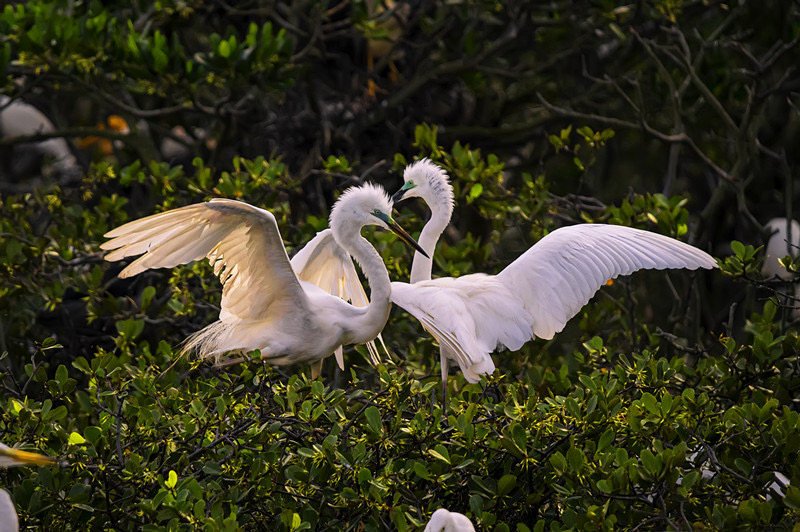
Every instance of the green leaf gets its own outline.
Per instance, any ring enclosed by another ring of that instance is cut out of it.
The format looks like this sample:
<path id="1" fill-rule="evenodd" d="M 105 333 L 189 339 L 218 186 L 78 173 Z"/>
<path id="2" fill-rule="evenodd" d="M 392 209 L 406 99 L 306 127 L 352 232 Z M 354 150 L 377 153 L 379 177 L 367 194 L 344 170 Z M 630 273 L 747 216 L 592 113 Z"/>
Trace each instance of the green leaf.
<path id="1" fill-rule="evenodd" d="M 479 183 L 474 183 L 471 187 L 468 195 L 467 202 L 470 203 L 479 197 L 483 192 L 483 186 Z"/>
<path id="2" fill-rule="evenodd" d="M 786 488 L 785 494 L 784 503 L 791 508 L 797 511 L 800 511 L 800 489 L 796 486 L 791 485 Z"/>
<path id="3" fill-rule="evenodd" d="M 92 445 L 96 445 L 100 438 L 102 434 L 102 428 L 95 426 L 89 426 L 84 429 L 83 434 L 84 436 Z"/>
<path id="4" fill-rule="evenodd" d="M 377 433 L 381 433 L 383 429 L 380 412 L 378 408 L 374 406 L 370 406 L 365 410 L 364 414 L 367 420 L 370 427 Z"/>
<path id="5" fill-rule="evenodd" d="M 148 307 L 156 293 L 156 289 L 152 286 L 148 286 L 142 291 L 141 306 L 141 310 L 145 311 Z"/>
<path id="6" fill-rule="evenodd" d="M 572 447 L 567 452 L 566 456 L 570 466 L 571 470 L 580 473 L 585 463 L 585 459 L 582 452 L 579 449 Z"/>
<path id="7" fill-rule="evenodd" d="M 660 415 L 660 412 L 657 400 L 652 394 L 646 392 L 642 394 L 641 401 L 648 411 L 652 414 L 656 415 Z"/>
<path id="8" fill-rule="evenodd" d="M 615 438 L 615 434 L 613 430 L 609 428 L 603 433 L 599 439 L 596 452 L 600 452 L 610 445 L 610 444 Z"/>
<path id="9" fill-rule="evenodd" d="M 428 450 L 428 452 L 432 457 L 450 464 L 450 458 L 446 448 L 441 445 L 437 445 L 435 449 Z"/>
<path id="10" fill-rule="evenodd" d="M 168 64 L 169 60 L 168 57 L 162 50 L 154 48 L 151 52 L 153 59 L 153 63 L 154 69 L 158 72 L 163 72 Z"/>
<path id="11" fill-rule="evenodd" d="M 430 474 L 426 466 L 422 463 L 416 460 L 413 467 L 415 473 L 418 477 L 426 480 L 430 479 Z"/>
<path id="12" fill-rule="evenodd" d="M 653 476 L 657 476 L 660 472 L 661 467 L 659 459 L 648 449 L 644 449 L 641 453 L 641 459 L 646 471 Z"/>
<path id="13" fill-rule="evenodd" d="M 750 475 L 752 467 L 750 463 L 746 460 L 741 458 L 735 458 L 734 461 L 735 466 L 743 473 L 746 475 Z"/>
<path id="14" fill-rule="evenodd" d="M 497 493 L 502 496 L 510 492 L 516 485 L 517 481 L 517 477 L 515 475 L 507 474 L 502 476 L 498 482 L 497 487 Z"/>
<path id="15" fill-rule="evenodd" d="M 601 491 L 605 493 L 611 493 L 613 490 L 613 486 L 612 482 L 608 479 L 601 479 L 596 482 L 597 488 Z"/>
<path id="16" fill-rule="evenodd" d="M 173 470 L 170 470 L 168 474 L 168 478 L 165 482 L 165 486 L 168 488 L 172 489 L 176 486 L 178 479 L 177 473 Z"/>
<path id="17" fill-rule="evenodd" d="M 139 336 L 144 329 L 144 320 L 130 319 L 126 319 L 116 323 L 116 327 L 119 333 L 131 340 L 132 340 Z"/>
<path id="18" fill-rule="evenodd" d="M 567 467 L 567 462 L 565 458 L 561 453 L 557 451 L 552 455 L 550 456 L 549 460 L 551 464 L 557 472 L 562 473 L 566 471 Z"/>
<path id="19" fill-rule="evenodd" d="M 231 55 L 231 48 L 229 43 L 225 39 L 219 43 L 217 50 L 218 54 L 222 57 L 227 58 Z"/>
<path id="20" fill-rule="evenodd" d="M 475 515 L 482 515 L 483 498 L 479 495 L 475 494 L 470 497 L 469 502 L 470 508 Z"/>
<path id="21" fill-rule="evenodd" d="M 60 384 L 58 385 L 63 385 L 66 380 L 67 380 L 68 376 L 68 372 L 66 367 L 63 364 L 58 366 L 55 376 L 55 380 Z"/>

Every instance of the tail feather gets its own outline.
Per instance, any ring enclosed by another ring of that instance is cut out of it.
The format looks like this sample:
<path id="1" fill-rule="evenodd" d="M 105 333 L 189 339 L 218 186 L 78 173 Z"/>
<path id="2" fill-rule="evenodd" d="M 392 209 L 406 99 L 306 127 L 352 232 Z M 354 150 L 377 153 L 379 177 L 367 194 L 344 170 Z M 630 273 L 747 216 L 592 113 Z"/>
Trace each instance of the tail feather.
<path id="1" fill-rule="evenodd" d="M 214 358 L 217 363 L 222 359 L 225 353 L 232 350 L 230 347 L 225 345 L 229 343 L 230 335 L 233 328 L 232 324 L 218 320 L 187 337 L 182 346 L 181 354 L 194 352 L 200 358 Z"/>

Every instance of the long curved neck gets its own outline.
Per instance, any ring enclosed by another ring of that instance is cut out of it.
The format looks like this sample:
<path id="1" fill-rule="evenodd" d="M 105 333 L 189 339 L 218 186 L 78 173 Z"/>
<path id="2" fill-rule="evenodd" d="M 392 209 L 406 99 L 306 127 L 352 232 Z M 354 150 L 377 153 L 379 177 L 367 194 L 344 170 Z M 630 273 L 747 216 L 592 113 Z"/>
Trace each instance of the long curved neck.
<path id="1" fill-rule="evenodd" d="M 433 197 L 422 198 L 431 210 L 431 217 L 421 231 L 418 242 L 430 258 L 426 257 L 419 252 L 415 252 L 410 273 L 410 283 L 432 279 L 432 260 L 439 237 L 450 222 L 453 208 L 452 188 L 445 191 Z"/>
<path id="2" fill-rule="evenodd" d="M 375 249 L 360 233 L 360 228 L 348 231 L 338 239 L 347 252 L 357 260 L 367 278 L 370 289 L 369 303 L 367 307 L 361 307 L 348 326 L 351 332 L 350 343 L 362 343 L 372 340 L 381 332 L 389 317 L 391 287 L 389 275 L 381 257 Z"/>

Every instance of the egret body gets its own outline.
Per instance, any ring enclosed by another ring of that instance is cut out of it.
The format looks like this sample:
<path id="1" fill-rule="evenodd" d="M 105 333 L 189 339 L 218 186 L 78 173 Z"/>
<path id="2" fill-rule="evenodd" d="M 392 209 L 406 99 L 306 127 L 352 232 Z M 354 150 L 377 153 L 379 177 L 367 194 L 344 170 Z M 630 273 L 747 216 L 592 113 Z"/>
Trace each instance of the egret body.
<path id="1" fill-rule="evenodd" d="M 129 277 L 151 268 L 164 268 L 208 258 L 223 285 L 221 311 L 218 320 L 190 337 L 185 348 L 197 351 L 201 357 L 215 357 L 218 361 L 225 353 L 258 350 L 263 358 L 276 365 L 317 361 L 341 349 L 342 345 L 367 342 L 376 338 L 388 319 L 391 287 L 387 270 L 379 254 L 359 232 L 365 225 L 375 225 L 391 230 L 407 243 L 421 249 L 391 217 L 391 201 L 383 189 L 370 184 L 346 190 L 334 206 L 330 216 L 330 231 L 319 233 L 290 263 L 273 214 L 242 202 L 226 199 L 217 199 L 176 209 L 128 223 L 104 235 L 110 239 L 100 247 L 113 251 L 105 257 L 109 262 L 144 253 L 121 272 L 119 277 Z M 304 278 L 347 291 L 341 274 L 354 268 L 340 261 L 336 268 L 326 267 L 337 262 L 336 258 L 349 254 L 356 258 L 367 277 L 371 291 L 369 303 L 362 306 L 351 304 Z"/>
<path id="2" fill-rule="evenodd" d="M 534 337 L 552 339 L 607 280 L 642 269 L 688 268 L 715 268 L 717 262 L 708 254 L 690 245 L 659 234 L 627 227 L 602 224 L 583 224 L 557 229 L 543 238 L 497 275 L 476 274 L 431 279 L 432 256 L 438 239 L 450 220 L 455 198 L 445 170 L 424 158 L 404 170 L 404 185 L 392 198 L 394 202 L 411 197 L 421 197 L 431 209 L 431 217 L 422 230 L 418 241 L 428 257 L 415 253 L 411 271 L 410 283 L 392 282 L 391 300 L 417 318 L 439 343 L 442 378 L 446 382 L 448 359 L 455 359 L 468 382 L 478 382 L 481 375 L 493 373 L 495 367 L 490 353 L 502 344 L 514 352 Z"/>

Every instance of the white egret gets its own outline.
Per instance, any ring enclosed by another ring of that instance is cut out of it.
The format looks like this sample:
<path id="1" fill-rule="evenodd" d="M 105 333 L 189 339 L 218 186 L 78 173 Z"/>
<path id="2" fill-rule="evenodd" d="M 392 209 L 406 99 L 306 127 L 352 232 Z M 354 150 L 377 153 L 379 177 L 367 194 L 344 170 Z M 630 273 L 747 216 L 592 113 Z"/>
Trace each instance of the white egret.
<path id="1" fill-rule="evenodd" d="M 391 202 L 383 188 L 368 184 L 346 190 L 334 206 L 330 216 L 330 230 L 321 232 L 290 263 L 273 214 L 240 201 L 217 198 L 205 203 L 191 205 L 130 222 L 107 233 L 109 240 L 100 247 L 112 251 L 105 260 L 114 261 L 130 256 L 144 254 L 125 268 L 118 276 L 129 277 L 151 268 L 164 268 L 208 258 L 223 285 L 220 319 L 188 338 L 185 350 L 196 350 L 201 357 L 215 357 L 218 362 L 224 353 L 258 350 L 265 359 L 276 365 L 318 361 L 340 349 L 343 344 L 364 343 L 375 339 L 387 321 L 390 308 L 390 283 L 387 270 L 379 254 L 359 232 L 365 225 L 373 225 L 392 230 L 406 243 L 421 251 L 419 246 L 391 217 Z M 368 304 L 347 252 L 361 264 L 372 290 Z M 365 306 L 349 305 L 337 295 L 342 295 Z"/>
<path id="2" fill-rule="evenodd" d="M 778 261 L 787 255 L 796 257 L 800 251 L 800 224 L 795 220 L 790 220 L 789 233 L 787 235 L 787 218 L 772 218 L 764 227 L 772 233 L 766 245 L 765 256 L 761 272 L 763 276 L 768 277 L 775 276 L 784 281 L 792 281 L 795 277 L 794 273 L 789 271 Z M 795 284 L 792 315 L 793 318 L 800 317 L 800 284 Z"/>
<path id="3" fill-rule="evenodd" d="M 4 444 L 0 443 L 0 467 L 6 467 L 26 465 L 39 465 L 43 466 L 52 465 L 56 462 L 51 458 L 47 456 L 18 450 L 10 447 Z M 19 528 L 17 513 L 9 494 L 4 490 L 0 489 L 0 532 L 16 532 Z"/>
<path id="4" fill-rule="evenodd" d="M 800 224 L 795 220 L 791 220 L 790 225 L 791 239 L 787 233 L 787 218 L 772 218 L 764 227 L 772 233 L 767 243 L 765 253 L 765 257 L 762 268 L 762 274 L 766 277 L 776 276 L 785 281 L 790 280 L 794 278 L 794 274 L 788 271 L 780 264 L 779 260 L 787 255 L 792 256 L 796 256 L 800 250 Z"/>
<path id="5" fill-rule="evenodd" d="M 42 133 L 50 133 L 55 131 L 55 127 L 48 117 L 35 107 L 20 100 L 11 101 L 8 96 L 0 95 L 0 135 L 4 138 L 11 138 L 19 136 L 27 136 Z M 60 173 L 72 175 L 79 172 L 80 168 L 67 143 L 63 138 L 53 138 L 29 144 L 32 148 L 40 154 L 50 156 L 53 160 L 53 169 Z"/>
<path id="6" fill-rule="evenodd" d="M 439 508 L 435 511 L 426 526 L 423 532 L 476 532 L 472 523 L 465 515 Z"/>
<path id="7" fill-rule="evenodd" d="M 650 232 L 616 225 L 584 224 L 560 228 L 547 235 L 497 275 L 471 274 L 457 278 L 445 277 L 431 280 L 431 259 L 438 239 L 450 220 L 454 199 L 452 187 L 444 170 L 426 158 L 407 167 L 404 172 L 404 185 L 392 198 L 394 202 L 411 197 L 421 197 L 431 209 L 431 217 L 420 234 L 419 241 L 427 256 L 415 253 L 411 271 L 411 283 L 392 282 L 391 300 L 417 318 L 439 343 L 442 380 L 446 383 L 448 359 L 455 359 L 468 382 L 478 382 L 482 374 L 491 374 L 495 368 L 490 352 L 503 345 L 514 352 L 533 337 L 552 339 L 607 280 L 642 269 L 689 268 L 716 268 L 716 261 L 705 252 L 674 239 Z"/>

